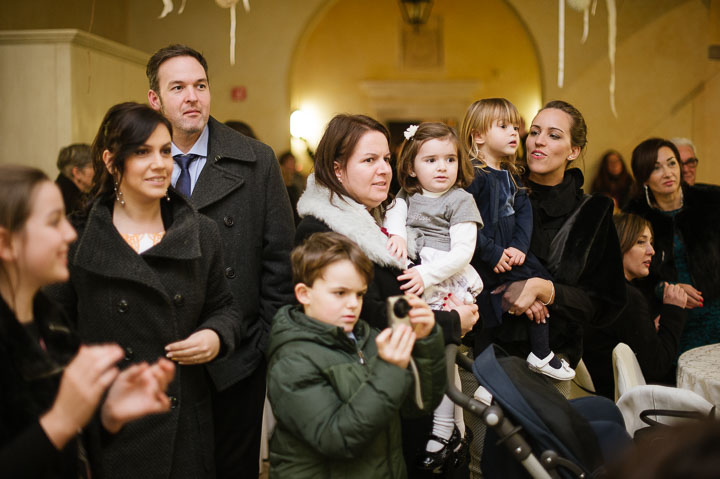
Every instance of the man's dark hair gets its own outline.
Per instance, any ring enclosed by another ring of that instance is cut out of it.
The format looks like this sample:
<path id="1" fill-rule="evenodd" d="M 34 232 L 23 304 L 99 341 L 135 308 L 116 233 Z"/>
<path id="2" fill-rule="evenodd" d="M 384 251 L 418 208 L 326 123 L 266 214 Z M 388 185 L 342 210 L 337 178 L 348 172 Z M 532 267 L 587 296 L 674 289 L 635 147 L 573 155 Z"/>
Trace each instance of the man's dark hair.
<path id="1" fill-rule="evenodd" d="M 207 61 L 201 53 L 185 45 L 179 44 L 174 44 L 163 48 L 154 53 L 147 63 L 146 72 L 149 82 L 149 88 L 154 91 L 159 95 L 158 72 L 162 63 L 172 58 L 183 56 L 189 56 L 194 58 L 202 65 L 209 82 L 208 68 Z"/>

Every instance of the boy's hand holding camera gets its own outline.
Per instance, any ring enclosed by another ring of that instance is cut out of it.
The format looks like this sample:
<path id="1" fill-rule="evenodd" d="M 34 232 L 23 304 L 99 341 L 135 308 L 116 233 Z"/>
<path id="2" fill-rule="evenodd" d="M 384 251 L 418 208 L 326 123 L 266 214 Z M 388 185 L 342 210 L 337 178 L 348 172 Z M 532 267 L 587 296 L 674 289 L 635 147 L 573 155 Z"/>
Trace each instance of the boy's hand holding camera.
<path id="1" fill-rule="evenodd" d="M 409 304 L 413 308 L 409 311 L 408 315 L 410 322 L 418 339 L 426 338 L 431 332 L 435 324 L 434 313 L 424 300 L 413 294 L 409 293 L 405 295 Z"/>
<path id="2" fill-rule="evenodd" d="M 435 323 L 434 314 L 428 305 L 416 295 L 408 294 L 400 300 L 406 300 L 411 309 L 407 313 L 410 325 L 399 322 L 394 323 L 392 328 L 387 328 L 378 335 L 376 339 L 378 350 L 378 356 L 382 359 L 403 369 L 408 366 L 415 340 L 427 337 L 433 329 Z"/>

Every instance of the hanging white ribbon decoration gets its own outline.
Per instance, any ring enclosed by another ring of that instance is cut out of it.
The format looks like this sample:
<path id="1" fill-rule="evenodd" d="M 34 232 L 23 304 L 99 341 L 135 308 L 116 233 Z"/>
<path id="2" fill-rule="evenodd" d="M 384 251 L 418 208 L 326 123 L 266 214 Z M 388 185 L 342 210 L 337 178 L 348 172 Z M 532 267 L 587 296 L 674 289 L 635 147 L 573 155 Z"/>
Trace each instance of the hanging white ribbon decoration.
<path id="1" fill-rule="evenodd" d="M 615 0 L 606 0 L 608 12 L 608 53 L 610 65 L 610 84 L 609 82 L 610 107 L 613 114 L 617 119 L 617 114 L 615 102 L 615 63 L 616 47 L 617 25 L 617 14 Z"/>
<path id="2" fill-rule="evenodd" d="M 165 18 L 168 14 L 172 12 L 174 7 L 173 2 L 172 0 L 162 0 L 163 2 L 163 9 L 159 17 L 158 18 L 160 19 Z"/>
<path id="3" fill-rule="evenodd" d="M 230 64 L 235 66 L 235 54 L 236 32 L 236 5 L 240 0 L 215 0 L 216 4 L 223 8 L 230 8 Z M 246 12 L 250 10 L 249 0 L 243 0 L 243 5 Z"/>
<path id="4" fill-rule="evenodd" d="M 557 84 L 559 88 L 563 88 L 564 80 L 564 47 L 565 13 L 565 0 L 559 0 L 558 7 L 559 8 L 558 15 L 558 71 Z"/>
<path id="5" fill-rule="evenodd" d="M 172 12 L 174 8 L 173 0 L 163 0 L 163 10 L 158 18 L 160 19 L 165 18 L 168 14 Z M 186 5 L 186 0 L 182 0 L 182 3 L 177 13 L 182 14 Z"/>
<path id="6" fill-rule="evenodd" d="M 583 31 L 581 43 L 585 43 L 588 37 L 589 31 L 589 16 L 591 12 L 594 17 L 596 10 L 597 0 L 558 0 L 558 87 L 563 89 L 564 79 L 564 64 L 565 60 L 564 56 L 565 10 L 565 1 L 567 1 L 568 5 L 575 10 L 583 13 Z M 617 114 L 615 102 L 615 85 L 616 81 L 615 66 L 617 27 L 617 13 L 615 0 L 606 0 L 608 15 L 608 54 L 610 66 L 609 98 L 611 111 L 617 119 Z"/>
<path id="7" fill-rule="evenodd" d="M 230 8 L 230 61 L 231 65 L 235 65 L 236 24 L 236 5 L 240 0 L 215 0 L 217 5 L 223 8 Z M 164 18 L 173 11 L 174 7 L 173 0 L 162 0 L 163 4 L 163 9 L 159 17 L 160 19 Z M 250 7 L 249 0 L 243 0 L 243 7 L 246 12 L 250 12 Z M 182 0 L 182 4 L 177 14 L 182 14 L 186 5 L 186 0 Z"/>

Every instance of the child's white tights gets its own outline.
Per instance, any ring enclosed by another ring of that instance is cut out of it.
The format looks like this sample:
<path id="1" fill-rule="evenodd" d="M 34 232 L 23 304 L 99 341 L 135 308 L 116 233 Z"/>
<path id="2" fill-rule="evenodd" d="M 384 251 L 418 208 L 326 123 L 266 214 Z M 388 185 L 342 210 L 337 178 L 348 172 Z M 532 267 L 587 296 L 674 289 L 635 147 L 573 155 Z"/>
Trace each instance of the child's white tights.
<path id="1" fill-rule="evenodd" d="M 454 427 L 457 426 L 461 436 L 464 437 L 465 433 L 465 426 L 463 418 L 462 409 L 454 404 L 446 394 L 440 404 L 435 410 L 433 416 L 433 434 L 444 439 L 449 440 L 452 434 Z M 436 452 L 442 449 L 444 445 L 432 439 L 426 444 L 426 451 L 431 452 Z M 460 379 L 457 366 L 456 364 L 454 378 L 455 386 L 459 389 L 461 389 Z"/>

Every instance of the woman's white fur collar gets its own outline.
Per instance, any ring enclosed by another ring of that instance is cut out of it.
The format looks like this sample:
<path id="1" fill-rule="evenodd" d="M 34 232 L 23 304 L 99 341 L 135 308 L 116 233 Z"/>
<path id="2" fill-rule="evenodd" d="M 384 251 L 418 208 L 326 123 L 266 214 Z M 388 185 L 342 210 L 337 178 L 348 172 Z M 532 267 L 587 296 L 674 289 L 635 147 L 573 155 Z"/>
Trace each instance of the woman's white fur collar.
<path id="1" fill-rule="evenodd" d="M 297 205 L 298 214 L 302 217 L 307 216 L 313 216 L 326 224 L 335 232 L 345 235 L 357 244 L 375 264 L 404 269 L 404 265 L 388 253 L 386 245 L 388 238 L 381 230 L 373 217 L 368 211 L 365 206 L 345 196 L 334 194 L 331 203 L 330 198 L 330 189 L 315 183 L 314 174 L 310 174 L 307 179 L 306 188 Z M 411 241 L 407 241 L 409 250 Z M 414 241 L 412 247 L 414 254 Z"/>

